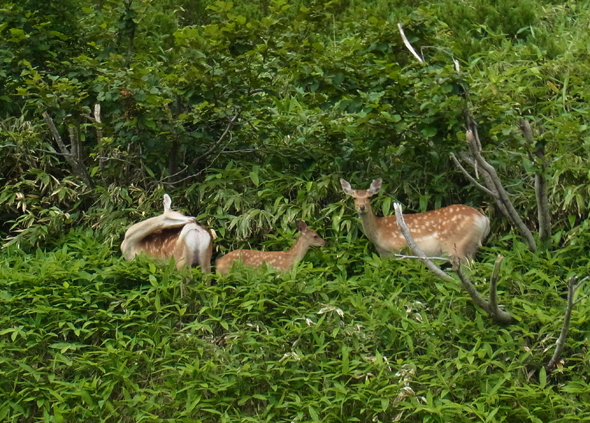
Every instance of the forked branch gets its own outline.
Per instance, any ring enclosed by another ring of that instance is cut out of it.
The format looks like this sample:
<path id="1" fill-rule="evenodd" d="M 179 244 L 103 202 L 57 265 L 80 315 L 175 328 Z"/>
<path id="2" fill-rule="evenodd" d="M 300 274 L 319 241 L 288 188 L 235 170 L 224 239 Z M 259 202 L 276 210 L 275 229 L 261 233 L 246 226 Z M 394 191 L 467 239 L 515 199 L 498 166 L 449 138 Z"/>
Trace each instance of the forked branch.
<path id="1" fill-rule="evenodd" d="M 535 141 L 532 128 L 526 119 L 520 119 L 519 126 L 524 137 L 528 144 L 532 147 L 533 151 L 532 155 L 530 156 L 531 160 L 537 162 L 538 168 L 535 173 L 535 191 L 537 204 L 539 231 L 539 237 L 542 243 L 549 240 L 551 236 L 551 218 L 549 206 L 547 183 L 545 176 L 547 166 L 547 162 L 545 156 L 545 144 L 541 141 Z"/>
<path id="2" fill-rule="evenodd" d="M 74 174 L 82 179 L 86 184 L 88 186 L 92 188 L 94 185 L 82 161 L 78 152 L 78 145 L 73 153 L 67 148 L 52 119 L 47 112 L 43 112 L 42 114 L 62 154 L 70 166 Z M 72 141 L 75 146 L 75 140 Z"/>
<path id="3" fill-rule="evenodd" d="M 492 319 L 500 323 L 508 324 L 513 321 L 512 315 L 500 309 L 497 304 L 497 285 L 502 258 L 502 256 L 498 256 L 494 268 L 490 282 L 490 301 L 488 302 L 477 290 L 466 274 L 464 273 L 458 260 L 454 260 L 454 268 L 458 275 L 464 288 L 468 292 L 474 303 L 488 313 Z M 401 208 L 401 204 L 395 202 L 394 206 L 397 223 L 408 245 L 412 251 L 433 273 L 441 278 L 455 280 L 433 263 L 417 245 L 412 237 L 408 228 L 404 220 Z"/>
<path id="4" fill-rule="evenodd" d="M 556 347 L 553 355 L 546 367 L 546 371 L 550 372 L 555 369 L 560 359 L 561 354 L 566 342 L 571 318 L 571 314 L 573 307 L 577 302 L 574 302 L 574 297 L 576 290 L 589 278 L 586 277 L 580 281 L 580 283 L 576 284 L 578 277 L 576 276 L 571 276 L 567 282 L 568 288 L 567 304 L 563 323 L 560 335 L 556 343 Z"/>
<path id="5" fill-rule="evenodd" d="M 490 163 L 486 161 L 482 154 L 482 148 L 477 129 L 477 125 L 472 115 L 466 114 L 467 124 L 466 139 L 470 154 L 470 163 L 479 167 L 484 175 L 484 179 L 488 188 L 486 189 L 479 183 L 474 185 L 493 197 L 502 213 L 511 221 L 528 244 L 531 251 L 536 251 L 537 247 L 534 237 L 523 221 L 514 207 L 495 169 Z M 453 154 L 452 157 L 455 163 L 464 174 L 468 173 L 460 164 Z M 474 178 L 470 177 L 468 179 L 473 182 Z"/>

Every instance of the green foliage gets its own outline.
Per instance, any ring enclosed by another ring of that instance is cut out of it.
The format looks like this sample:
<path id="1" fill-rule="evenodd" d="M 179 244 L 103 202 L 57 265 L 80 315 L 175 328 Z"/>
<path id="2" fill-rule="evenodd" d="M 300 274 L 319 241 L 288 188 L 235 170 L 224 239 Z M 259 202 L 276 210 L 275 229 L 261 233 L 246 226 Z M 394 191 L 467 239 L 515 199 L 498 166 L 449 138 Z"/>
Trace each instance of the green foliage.
<path id="1" fill-rule="evenodd" d="M 519 247 L 507 259 L 499 295 L 520 322 L 509 327 L 496 326 L 478 312 L 456 283 L 439 281 L 418 263 L 384 262 L 343 240 L 312 252 L 299 268 L 285 274 L 237 271 L 227 276 L 203 276 L 193 269 L 190 280 L 175 271 L 174 263 L 159 268 L 144 257 L 126 263 L 89 232 L 73 232 L 52 251 L 26 255 L 11 247 L 4 253 L 0 277 L 0 343 L 2 350 L 1 415 L 6 422 L 28 419 L 84 420 L 111 419 L 126 421 L 169 419 L 180 421 L 389 421 L 401 415 L 405 421 L 570 421 L 587 419 L 587 363 L 588 299 L 575 307 L 567 350 L 578 352 L 568 356 L 565 366 L 551 376 L 539 371 L 550 355 L 563 313 L 563 275 L 546 274 L 539 270 L 565 258 L 556 253 L 537 258 Z M 483 281 L 494 264 L 486 261 L 472 268 L 473 277 L 484 291 Z"/>
<path id="2" fill-rule="evenodd" d="M 563 422 L 588 420 L 588 287 L 580 288 L 561 365 L 551 375 L 544 372 L 563 319 L 566 279 L 588 274 L 589 206 L 588 57 L 590 10 L 585 2 L 520 1 L 282 1 L 245 2 L 154 0 L 149 2 L 68 0 L 59 2 L 4 2 L 0 9 L 0 233 L 8 245 L 0 255 L 0 421 L 362 421 L 452 421 Z M 459 285 L 436 279 L 418 263 L 382 261 L 362 234 L 353 207 L 340 191 L 340 176 L 362 190 L 375 178 L 384 178 L 383 192 L 373 200 L 374 209 L 391 215 L 393 201 L 402 201 L 407 211 L 423 211 L 458 202 L 482 208 L 492 220 L 492 234 L 469 272 L 483 294 L 497 253 L 506 256 L 498 297 L 518 322 L 506 328 L 495 325 L 475 307 Z M 168 192 L 177 208 L 217 231 L 214 258 L 237 248 L 284 250 L 294 242 L 296 218 L 304 220 L 327 240 L 326 247 L 311 250 L 298 268 L 285 274 L 237 269 L 226 277 L 203 275 L 197 270 L 176 273 L 174 263 L 155 264 L 145 257 L 124 263 L 118 250 L 125 230 L 133 223 L 161 212 L 163 193 Z M 486 158 L 496 167 L 524 221 L 533 229 L 537 221 L 532 177 L 542 164 L 531 154 L 539 144 L 545 146 L 554 232 L 549 248 L 532 255 L 495 210 L 491 200 L 468 185 L 462 175 L 450 166 L 449 153 L 464 149 L 464 109 L 476 116 Z M 45 111 L 53 118 L 66 146 L 90 173 L 96 188 L 90 189 L 76 177 L 40 115 Z M 533 122 L 535 145 L 526 143 L 516 126 L 522 117 Z M 399 37 L 397 23 L 426 63 L 418 63 Z M 95 119 L 94 104 L 101 104 L 101 123 Z"/>

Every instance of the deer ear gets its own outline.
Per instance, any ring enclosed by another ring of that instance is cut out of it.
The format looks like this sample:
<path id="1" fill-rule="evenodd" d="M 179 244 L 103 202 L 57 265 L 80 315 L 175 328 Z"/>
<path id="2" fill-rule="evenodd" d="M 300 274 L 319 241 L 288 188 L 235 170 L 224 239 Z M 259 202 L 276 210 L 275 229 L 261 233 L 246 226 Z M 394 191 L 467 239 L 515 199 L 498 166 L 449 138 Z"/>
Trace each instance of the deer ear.
<path id="1" fill-rule="evenodd" d="M 380 189 L 382 185 L 382 180 L 380 177 L 379 179 L 373 180 L 373 181 L 370 187 L 367 191 L 368 194 L 371 195 L 375 195 Z"/>
<path id="2" fill-rule="evenodd" d="M 345 194 L 349 195 L 353 195 L 354 191 L 349 183 L 345 180 L 341 178 L 340 177 L 340 182 L 342 187 Z"/>
<path id="3" fill-rule="evenodd" d="M 302 233 L 306 233 L 307 231 L 307 227 L 306 223 L 305 223 L 301 221 L 297 220 L 296 222 L 298 230 Z"/>
<path id="4" fill-rule="evenodd" d="M 164 213 L 170 211 L 171 207 L 171 199 L 169 195 L 168 194 L 164 194 L 163 204 L 164 206 Z"/>

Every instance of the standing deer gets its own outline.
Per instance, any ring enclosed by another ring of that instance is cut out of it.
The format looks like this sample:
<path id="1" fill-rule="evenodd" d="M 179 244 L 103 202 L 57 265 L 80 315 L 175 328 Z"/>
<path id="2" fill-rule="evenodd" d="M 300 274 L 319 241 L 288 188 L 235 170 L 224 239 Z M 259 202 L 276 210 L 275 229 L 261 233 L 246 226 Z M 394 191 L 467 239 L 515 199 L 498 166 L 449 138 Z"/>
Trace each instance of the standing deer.
<path id="1" fill-rule="evenodd" d="M 121 246 L 121 250 L 126 260 L 131 260 L 137 255 L 143 252 L 152 257 L 167 259 L 171 257 L 175 258 L 178 270 L 183 266 L 194 267 L 200 264 L 202 272 L 211 273 L 212 241 L 213 237 L 210 231 L 196 222 L 194 217 L 186 216 L 179 212 L 171 210 L 171 198 L 165 193 L 164 198 L 164 213 L 133 225 L 126 231 L 124 240 Z"/>
<path id="2" fill-rule="evenodd" d="M 280 271 L 286 271 L 292 268 L 299 261 L 304 257 L 310 246 L 323 246 L 325 242 L 317 233 L 315 230 L 309 229 L 305 223 L 301 221 L 296 221 L 297 227 L 301 234 L 297 239 L 295 243 L 289 250 L 281 252 L 272 252 L 248 250 L 235 250 L 223 256 L 216 261 L 216 265 L 217 271 L 221 274 L 225 274 L 229 272 L 235 260 L 240 261 L 245 265 L 252 267 L 261 267 L 264 262 Z"/>
<path id="3" fill-rule="evenodd" d="M 452 205 L 440 209 L 422 213 L 404 215 L 404 219 L 414 240 L 417 244 L 428 257 L 434 257 L 444 255 L 457 257 L 461 261 L 465 261 L 470 257 L 474 255 L 489 231 L 489 219 L 477 210 L 471 207 L 463 205 Z M 344 193 L 353 197 L 356 210 L 360 217 L 364 233 L 374 245 L 381 256 L 390 256 L 408 245 L 397 224 L 395 215 L 378 217 L 373 212 L 369 200 L 381 189 L 382 179 L 374 180 L 368 190 L 354 190 L 346 180 L 340 179 Z"/>

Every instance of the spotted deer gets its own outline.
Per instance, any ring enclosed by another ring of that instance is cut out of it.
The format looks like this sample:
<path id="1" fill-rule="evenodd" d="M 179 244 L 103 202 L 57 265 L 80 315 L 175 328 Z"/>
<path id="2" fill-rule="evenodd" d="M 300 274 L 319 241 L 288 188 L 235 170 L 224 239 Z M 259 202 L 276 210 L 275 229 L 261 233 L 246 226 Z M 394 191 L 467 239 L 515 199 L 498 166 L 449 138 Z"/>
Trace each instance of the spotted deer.
<path id="1" fill-rule="evenodd" d="M 247 250 L 235 250 L 223 256 L 216 261 L 216 269 L 221 274 L 227 274 L 235 261 L 240 261 L 245 265 L 252 267 L 261 267 L 264 262 L 280 271 L 286 271 L 294 267 L 295 264 L 303 258 L 308 250 L 312 246 L 323 246 L 325 242 L 314 229 L 309 229 L 305 223 L 301 221 L 297 221 L 297 228 L 301 233 L 294 244 L 289 250 L 281 252 L 274 252 Z"/>
<path id="2" fill-rule="evenodd" d="M 174 258 L 178 269 L 184 266 L 193 267 L 200 265 L 203 273 L 211 273 L 212 240 L 213 236 L 210 231 L 196 222 L 194 217 L 186 216 L 179 212 L 171 210 L 171 198 L 165 193 L 164 198 L 164 213 L 133 225 L 126 231 L 124 240 L 120 247 L 125 260 L 131 260 L 137 255 L 143 252 L 152 257 L 164 259 Z"/>
<path id="3" fill-rule="evenodd" d="M 471 207 L 458 204 L 431 211 L 414 214 L 404 215 L 404 220 L 417 244 L 428 257 L 434 257 L 443 255 L 456 257 L 461 261 L 465 261 L 474 255 L 489 231 L 489 219 L 477 210 Z M 374 245 L 381 256 L 390 256 L 398 252 L 408 245 L 397 224 L 395 215 L 381 217 L 377 217 L 371 208 L 370 199 L 381 189 L 382 179 L 374 180 L 368 190 L 354 190 L 346 180 L 340 179 L 344 193 L 353 197 L 356 210 L 360 217 L 364 233 Z"/>

